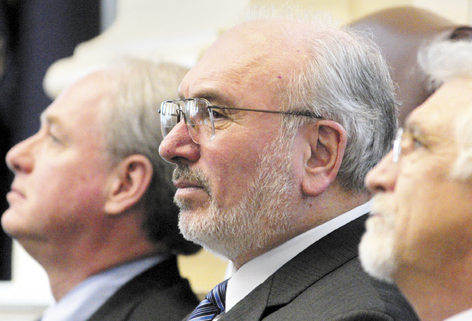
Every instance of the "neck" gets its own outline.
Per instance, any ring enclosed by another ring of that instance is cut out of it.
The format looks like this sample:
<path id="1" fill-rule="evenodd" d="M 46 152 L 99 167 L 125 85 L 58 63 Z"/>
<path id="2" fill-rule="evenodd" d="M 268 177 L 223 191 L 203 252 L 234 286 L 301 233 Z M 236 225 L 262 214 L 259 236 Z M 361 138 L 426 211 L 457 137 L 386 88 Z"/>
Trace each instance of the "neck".
<path id="1" fill-rule="evenodd" d="M 57 302 L 76 286 L 88 278 L 116 266 L 161 252 L 156 245 L 154 245 L 145 239 L 139 239 L 131 238 L 125 243 L 120 243 L 117 239 L 113 247 L 108 244 L 99 244 L 96 242 L 87 242 L 77 243 L 76 246 L 66 245 L 68 246 L 41 248 L 41 251 L 35 251 L 30 248 L 25 247 L 30 254 L 40 263 L 45 270 L 48 276 L 52 293 Z"/>
<path id="2" fill-rule="evenodd" d="M 309 204 L 310 208 L 314 208 L 316 212 L 311 211 L 309 217 L 320 220 L 324 223 L 337 217 L 355 208 L 368 202 L 372 197 L 370 193 L 366 191 L 355 192 L 353 191 L 344 191 L 338 184 L 334 183 L 327 189 L 326 192 L 316 197 L 314 204 Z"/>

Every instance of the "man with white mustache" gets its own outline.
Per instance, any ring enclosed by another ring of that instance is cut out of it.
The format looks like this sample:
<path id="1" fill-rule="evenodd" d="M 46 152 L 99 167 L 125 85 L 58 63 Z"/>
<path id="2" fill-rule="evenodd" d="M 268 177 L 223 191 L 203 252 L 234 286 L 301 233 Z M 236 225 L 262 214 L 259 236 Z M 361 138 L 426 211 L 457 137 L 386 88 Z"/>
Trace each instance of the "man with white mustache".
<path id="1" fill-rule="evenodd" d="M 423 321 L 459 321 L 472 320 L 472 131 L 472 42 L 460 41 L 445 41 L 428 47 L 420 57 L 420 62 L 431 79 L 431 84 L 439 88 L 430 98 L 410 114 L 403 129 L 399 130 L 392 151 L 366 176 L 366 186 L 375 193 L 372 215 L 366 223 L 367 229 L 360 244 L 360 258 L 364 268 L 368 273 L 382 280 L 396 283 Z"/>

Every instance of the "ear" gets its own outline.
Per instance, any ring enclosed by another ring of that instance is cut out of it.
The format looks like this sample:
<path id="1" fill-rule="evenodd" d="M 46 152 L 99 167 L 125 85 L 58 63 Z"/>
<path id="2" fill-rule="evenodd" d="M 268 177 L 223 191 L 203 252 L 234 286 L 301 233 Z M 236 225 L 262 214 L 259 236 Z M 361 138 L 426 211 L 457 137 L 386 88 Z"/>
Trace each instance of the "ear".
<path id="1" fill-rule="evenodd" d="M 328 120 L 322 120 L 308 124 L 304 133 L 307 145 L 304 162 L 304 174 L 302 182 L 302 190 L 305 195 L 312 196 L 317 196 L 323 193 L 335 179 L 337 175 L 342 162 L 347 142 L 347 135 L 345 130 L 339 123 Z"/>
<path id="2" fill-rule="evenodd" d="M 149 187 L 153 173 L 152 165 L 149 159 L 143 155 L 138 154 L 125 157 L 116 167 L 112 175 L 108 190 L 107 201 L 104 209 L 106 213 L 114 215 L 122 213 L 128 209 L 139 203 Z"/>

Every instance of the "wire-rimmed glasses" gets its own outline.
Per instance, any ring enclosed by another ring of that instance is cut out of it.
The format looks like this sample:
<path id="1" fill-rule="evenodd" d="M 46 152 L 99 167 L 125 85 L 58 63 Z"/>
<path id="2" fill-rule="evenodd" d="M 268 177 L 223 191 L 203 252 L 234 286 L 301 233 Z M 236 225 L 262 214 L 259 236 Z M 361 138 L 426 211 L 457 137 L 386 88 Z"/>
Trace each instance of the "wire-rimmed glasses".
<path id="1" fill-rule="evenodd" d="M 229 107 L 224 107 L 211 105 L 209 101 L 203 98 L 196 98 L 192 99 L 184 99 L 164 101 L 161 105 L 160 114 L 161 112 L 161 131 L 164 138 L 183 118 L 190 136 L 197 145 L 203 142 L 209 142 L 215 137 L 215 123 L 223 121 L 228 121 L 228 117 L 226 117 L 222 111 L 227 110 L 236 110 L 269 113 L 297 116 L 302 116 L 321 119 L 321 117 L 309 111 L 278 111 Z"/>
<path id="2" fill-rule="evenodd" d="M 401 147 L 401 143 L 403 136 L 403 132 L 404 132 L 403 128 L 399 128 L 396 135 L 395 139 L 393 143 L 392 153 L 393 159 L 392 159 L 394 163 L 398 163 L 399 160 L 401 156 L 401 152 L 402 148 Z"/>

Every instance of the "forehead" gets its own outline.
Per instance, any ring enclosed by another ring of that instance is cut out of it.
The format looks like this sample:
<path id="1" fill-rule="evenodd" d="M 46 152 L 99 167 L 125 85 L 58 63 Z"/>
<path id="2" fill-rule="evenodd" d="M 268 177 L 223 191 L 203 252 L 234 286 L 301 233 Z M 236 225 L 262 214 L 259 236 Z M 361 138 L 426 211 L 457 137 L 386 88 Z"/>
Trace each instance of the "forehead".
<path id="1" fill-rule="evenodd" d="M 183 96 L 189 98 L 203 95 L 207 92 L 220 91 L 223 87 L 226 94 L 240 96 L 246 90 L 257 91 L 270 91 L 287 82 L 292 73 L 300 68 L 302 63 L 307 57 L 307 51 L 305 41 L 306 27 L 299 23 L 293 23 L 285 19 L 273 19 L 266 21 L 255 21 L 247 22 L 226 32 L 211 46 L 195 67 L 191 69 L 182 82 L 180 89 Z"/>
<path id="2" fill-rule="evenodd" d="M 455 126 L 455 120 L 466 112 L 472 109 L 472 79 L 455 79 L 445 83 L 427 100 L 420 106 L 413 111 L 408 118 L 406 127 L 418 125 L 427 129 L 433 130 L 439 135 L 445 135 L 450 136 Z"/>
<path id="3" fill-rule="evenodd" d="M 66 89 L 44 112 L 42 116 L 44 119 L 55 118 L 60 118 L 62 122 L 71 123 L 79 123 L 83 126 L 89 127 L 97 123 L 100 114 L 104 104 L 104 100 L 107 95 L 103 78 L 98 72 L 87 76 L 81 79 Z"/>

